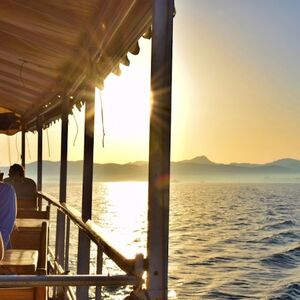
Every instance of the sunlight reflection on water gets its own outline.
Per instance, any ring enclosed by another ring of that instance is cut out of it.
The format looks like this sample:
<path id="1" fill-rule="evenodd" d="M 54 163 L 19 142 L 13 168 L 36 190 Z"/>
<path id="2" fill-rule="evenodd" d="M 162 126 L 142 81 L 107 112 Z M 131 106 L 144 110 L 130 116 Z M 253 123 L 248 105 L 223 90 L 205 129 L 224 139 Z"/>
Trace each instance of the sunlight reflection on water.
<path id="1" fill-rule="evenodd" d="M 134 258 L 136 253 L 142 253 L 146 256 L 146 252 L 147 208 L 147 190 L 148 186 L 146 182 L 111 182 L 107 183 L 100 183 L 96 185 L 94 196 L 94 202 L 95 204 L 93 210 L 93 221 L 101 226 L 112 243 L 118 246 L 122 253 L 128 257 Z"/>
<path id="2" fill-rule="evenodd" d="M 138 252 L 146 255 L 147 209 L 147 200 L 148 186 L 147 182 L 110 182 L 100 183 L 94 182 L 93 195 L 92 220 L 101 227 L 101 234 L 107 241 L 126 257 L 133 259 Z M 81 204 L 81 196 L 82 188 L 81 183 L 68 183 L 67 203 L 80 210 Z M 74 274 L 76 272 L 77 262 L 77 235 L 78 229 L 71 222 L 70 259 L 70 269 Z M 124 299 L 124 295 L 128 295 L 131 291 L 130 287 L 122 288 L 104 289 L 104 299 L 108 299 L 119 300 Z M 111 260 L 109 260 L 105 255 L 104 260 L 103 274 L 124 274 Z M 96 247 L 92 242 L 91 255 L 91 273 L 96 273 L 96 261 L 97 251 Z M 58 198 L 58 185 L 53 183 L 44 185 L 44 190 Z M 57 219 L 52 208 L 51 216 L 53 223 Z M 55 233 L 55 226 L 52 226 L 52 246 Z M 90 289 L 94 292 L 94 287 Z"/>

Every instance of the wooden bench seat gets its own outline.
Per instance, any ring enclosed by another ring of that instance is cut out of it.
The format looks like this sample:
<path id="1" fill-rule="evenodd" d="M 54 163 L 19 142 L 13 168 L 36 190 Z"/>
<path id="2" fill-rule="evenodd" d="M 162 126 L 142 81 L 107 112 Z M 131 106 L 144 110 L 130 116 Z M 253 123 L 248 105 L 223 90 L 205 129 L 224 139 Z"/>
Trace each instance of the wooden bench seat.
<path id="1" fill-rule="evenodd" d="M 36 291 L 36 289 L 29 287 L 27 288 L 21 287 L 19 288 L 0 288 L 0 299 L 3 300 L 31 300 L 40 299 L 35 297 Z"/>
<path id="2" fill-rule="evenodd" d="M 0 275 L 31 275 L 36 274 L 37 269 L 38 255 L 38 251 L 36 250 L 9 249 L 5 251 L 4 259 L 0 263 Z M 47 300 L 47 287 L 15 287 L 13 288 L 0 288 L 0 300 Z"/>
<path id="3" fill-rule="evenodd" d="M 37 210 L 38 206 L 38 202 L 37 198 L 33 199 L 17 199 L 17 207 L 18 211 L 20 209 L 29 209 L 33 210 L 31 209 Z"/>
<path id="4" fill-rule="evenodd" d="M 49 290 L 45 287 L 15 287 L 13 288 L 0 288 L 0 299 L 3 300 L 46 300 L 48 299 L 47 290 Z"/>
<path id="5" fill-rule="evenodd" d="M 17 218 L 30 219 L 44 219 L 49 220 L 50 218 L 50 206 L 47 206 L 46 210 L 41 211 L 32 209 L 18 209 L 17 214 Z"/>
<path id="6" fill-rule="evenodd" d="M 47 274 L 47 262 L 48 240 L 48 221 L 43 219 L 16 219 L 16 226 L 11 235 L 11 242 L 13 249 L 17 249 L 38 250 L 39 254 L 38 259 L 38 267 L 39 274 Z"/>
<path id="7" fill-rule="evenodd" d="M 16 219 L 16 225 L 11 235 L 11 241 L 13 250 L 6 251 L 5 255 L 8 259 L 10 255 L 9 251 L 17 253 L 19 251 L 28 251 L 34 253 L 32 260 L 35 260 L 35 267 L 30 269 L 28 266 L 22 266 L 22 271 L 17 271 L 11 267 L 13 266 L 3 268 L 3 273 L 5 269 L 6 274 L 22 274 L 21 272 L 28 274 L 47 275 L 47 261 L 48 241 L 49 227 L 48 229 L 49 219 L 49 210 L 45 212 L 29 209 L 24 209 L 20 215 L 24 214 L 25 218 L 20 218 Z M 14 288 L 0 288 L 0 300 L 46 300 L 48 297 L 48 287 L 16 287 Z M 20 255 L 25 261 L 25 256 Z M 19 264 L 17 268 L 21 268 Z M 1 262 L 4 264 L 5 260 Z M 46 216 L 46 219 L 42 218 Z"/>
<path id="8" fill-rule="evenodd" d="M 0 261 L 0 275 L 10 275 L 12 274 L 17 275 L 26 275 L 35 274 L 37 269 L 38 255 L 38 251 L 36 250 L 9 249 L 5 251 L 4 259 Z"/>

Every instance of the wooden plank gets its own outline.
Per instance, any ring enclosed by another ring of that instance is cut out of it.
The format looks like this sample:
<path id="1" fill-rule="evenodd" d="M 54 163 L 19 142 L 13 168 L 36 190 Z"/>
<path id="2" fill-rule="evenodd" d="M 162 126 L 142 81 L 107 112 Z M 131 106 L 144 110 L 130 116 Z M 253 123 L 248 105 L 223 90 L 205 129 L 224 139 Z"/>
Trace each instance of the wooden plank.
<path id="1" fill-rule="evenodd" d="M 38 251 L 34 250 L 33 250 L 10 249 L 5 251 L 4 259 L 0 261 L 0 274 L 3 275 L 15 274 L 20 275 L 27 275 L 34 274 L 36 270 L 37 266 L 38 256 Z"/>
<path id="2" fill-rule="evenodd" d="M 28 219 L 18 219 L 20 218 L 16 219 L 16 230 L 19 231 L 36 231 L 40 232 L 42 230 L 42 226 L 43 222 L 47 222 L 46 220 L 42 219 L 34 219 L 36 218 Z"/>
<path id="3" fill-rule="evenodd" d="M 20 209 L 37 209 L 37 199 L 17 199 L 17 207 L 18 211 Z"/>
<path id="4" fill-rule="evenodd" d="M 39 250 L 40 246 L 40 236 L 41 234 L 39 229 L 33 228 L 33 230 L 27 230 L 29 229 L 21 230 L 14 230 L 11 235 L 11 241 L 13 249 L 32 249 Z"/>
<path id="5" fill-rule="evenodd" d="M 39 211 L 30 209 L 18 209 L 17 212 L 17 218 L 22 219 L 40 219 L 49 220 L 50 218 L 50 208 L 51 207 L 47 206 L 47 209 L 43 211 Z"/>
<path id="6" fill-rule="evenodd" d="M 35 292 L 33 288 L 1 288 L 0 291 L 0 299 L 3 300 L 31 300 L 35 299 Z"/>
<path id="7" fill-rule="evenodd" d="M 44 300 L 48 299 L 47 294 L 47 287 L 34 287 L 36 288 L 30 287 L 16 287 L 14 288 L 0 288 L 0 299 L 3 300 Z"/>

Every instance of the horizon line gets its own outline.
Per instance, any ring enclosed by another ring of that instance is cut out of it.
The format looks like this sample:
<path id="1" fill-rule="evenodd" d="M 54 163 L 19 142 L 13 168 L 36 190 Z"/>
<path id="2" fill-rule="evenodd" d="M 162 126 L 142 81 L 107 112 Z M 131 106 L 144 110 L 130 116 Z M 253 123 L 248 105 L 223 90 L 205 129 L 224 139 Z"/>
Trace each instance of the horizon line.
<path id="1" fill-rule="evenodd" d="M 215 164 L 222 164 L 226 165 L 235 164 L 245 164 L 262 165 L 283 160 L 293 160 L 300 161 L 300 159 L 289 157 L 280 158 L 262 163 L 248 162 L 238 162 L 234 161 L 229 163 L 217 162 L 210 160 L 207 156 L 203 155 L 199 155 L 192 158 L 179 160 L 177 161 L 169 161 L 172 163 L 177 163 L 185 161 L 191 161 L 197 158 L 205 158 L 209 161 Z M 94 162 L 94 164 L 103 164 L 101 165 L 108 164 L 112 164 L 123 165 L 139 163 L 148 163 L 148 161 L 144 160 L 138 160 L 136 161 L 131 161 L 123 163 L 113 162 Z M 59 160 L 54 160 L 44 159 L 43 162 L 49 162 L 58 163 L 61 161 Z M 79 160 L 69 160 L 66 162 L 83 162 L 83 159 Z M 25 164 L 26 165 L 37 163 L 37 159 L 36 161 L 32 161 Z M 4 165 L 1 167 L 5 168 L 9 168 L 12 164 L 10 165 Z M 16 163 L 20 163 L 18 162 L 14 162 L 13 164 Z"/>

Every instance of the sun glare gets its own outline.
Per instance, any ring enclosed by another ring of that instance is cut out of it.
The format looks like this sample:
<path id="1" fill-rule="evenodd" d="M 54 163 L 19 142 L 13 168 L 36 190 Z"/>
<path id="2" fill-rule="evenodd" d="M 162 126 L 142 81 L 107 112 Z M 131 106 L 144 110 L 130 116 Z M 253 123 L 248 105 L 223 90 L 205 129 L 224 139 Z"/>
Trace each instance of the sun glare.
<path id="1" fill-rule="evenodd" d="M 103 125 L 105 136 L 104 140 L 105 148 L 102 147 L 102 139 L 95 139 L 97 149 L 95 159 L 99 162 L 109 162 L 114 161 L 120 163 L 126 163 L 130 161 L 143 160 L 148 160 L 148 148 L 149 126 L 151 100 L 150 97 L 150 79 L 149 68 L 138 63 L 129 67 L 121 66 L 122 71 L 122 75 L 118 76 L 111 74 L 105 81 L 104 91 L 96 90 L 95 125 L 95 136 L 103 136 Z"/>
<path id="2" fill-rule="evenodd" d="M 104 110 L 105 124 L 108 132 L 122 139 L 130 134 L 130 136 L 137 138 L 143 137 L 148 130 L 150 109 L 150 92 L 148 86 L 141 82 L 137 82 L 137 80 L 141 75 L 131 76 L 125 80 L 121 80 L 121 78 L 114 75 L 111 75 L 106 82 L 107 88 L 102 92 L 102 101 Z M 97 99 L 100 99 L 100 90 L 97 94 Z"/>

